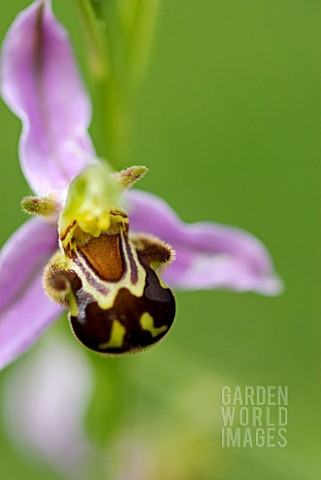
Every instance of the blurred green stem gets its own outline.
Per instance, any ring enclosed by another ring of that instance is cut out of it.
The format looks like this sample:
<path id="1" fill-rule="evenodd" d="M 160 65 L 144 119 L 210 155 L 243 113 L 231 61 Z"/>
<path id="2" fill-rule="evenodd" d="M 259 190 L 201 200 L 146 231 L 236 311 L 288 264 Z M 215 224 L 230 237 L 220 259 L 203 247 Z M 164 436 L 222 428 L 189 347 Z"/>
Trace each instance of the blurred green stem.
<path id="1" fill-rule="evenodd" d="M 74 0 L 78 10 L 84 29 L 88 52 L 89 67 L 93 83 L 95 95 L 94 101 L 95 111 L 99 117 L 99 128 L 100 134 L 98 150 L 99 155 L 107 159 L 115 169 L 122 168 L 130 162 L 130 139 L 132 128 L 134 105 L 137 94 L 149 56 L 157 12 L 158 0 L 110 0 L 106 1 Z"/>
<path id="2" fill-rule="evenodd" d="M 128 42 L 128 57 L 127 61 L 130 74 L 132 94 L 134 96 L 141 83 L 148 61 L 150 54 L 158 9 L 159 4 L 159 0 L 137 0 L 137 5 L 132 35 Z"/>
<path id="3" fill-rule="evenodd" d="M 123 370 L 123 364 L 121 359 L 104 359 L 96 354 L 89 352 L 90 359 L 95 372 L 96 385 L 91 404 L 87 417 L 87 426 L 90 437 L 94 440 L 96 444 L 103 448 L 105 448 L 115 436 L 120 426 L 124 423 L 125 414 L 123 406 L 126 398 L 128 398 L 127 388 L 127 384 Z"/>
<path id="4" fill-rule="evenodd" d="M 105 45 L 103 29 L 103 25 L 98 22 L 91 5 L 87 0 L 74 0 L 81 19 L 87 44 L 89 65 L 92 76 L 97 82 L 101 82 L 105 81 L 109 74 L 108 69 L 108 52 Z"/>
<path id="5" fill-rule="evenodd" d="M 109 155 L 109 139 L 105 137 L 103 130 L 105 124 L 109 124 L 110 113 L 105 107 L 105 101 L 104 97 L 109 85 L 111 76 L 110 66 L 111 62 L 106 39 L 106 35 L 104 31 L 106 27 L 103 21 L 98 18 L 91 4 L 88 0 L 73 0 L 78 11 L 84 34 L 87 47 L 87 58 L 95 94 L 94 102 L 96 107 L 95 112 L 99 118 L 100 132 L 100 137 L 98 140 L 98 155 L 104 158 L 108 158 L 112 166 L 112 160 Z"/>

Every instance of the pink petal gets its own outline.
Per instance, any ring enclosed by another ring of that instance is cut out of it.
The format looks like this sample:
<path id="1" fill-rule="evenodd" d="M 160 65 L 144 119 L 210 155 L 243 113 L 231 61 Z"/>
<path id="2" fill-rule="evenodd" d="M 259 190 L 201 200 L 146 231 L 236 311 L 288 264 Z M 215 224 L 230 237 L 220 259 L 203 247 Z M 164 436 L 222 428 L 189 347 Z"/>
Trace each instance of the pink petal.
<path id="1" fill-rule="evenodd" d="M 270 256 L 263 244 L 254 236 L 238 228 L 207 222 L 188 224 L 183 223 L 165 201 L 149 193 L 134 190 L 127 193 L 129 205 L 130 222 L 132 230 L 146 232 L 156 235 L 173 246 L 177 253 L 176 261 L 162 274 L 164 278 L 171 286 L 183 289 L 199 289 L 222 288 L 243 291 L 254 291 L 268 295 L 279 294 L 282 288 L 282 283 L 275 273 Z"/>
<path id="2" fill-rule="evenodd" d="M 91 115 L 91 109 L 89 100 L 81 82 L 67 34 L 64 29 L 53 15 L 50 2 L 45 0 L 35 2 L 18 16 L 12 25 L 4 41 L 2 57 L 2 94 L 9 107 L 22 120 L 23 128 L 20 143 L 20 158 L 23 171 L 32 189 L 39 194 L 66 189 L 72 179 L 90 160 L 93 150 L 87 130 Z"/>
<path id="3" fill-rule="evenodd" d="M 42 282 L 42 275 L 43 269 L 52 254 L 57 248 L 57 234 L 55 226 L 41 219 L 35 218 L 25 223 L 8 241 L 0 253 L 0 368 L 4 367 L 13 360 L 31 345 L 48 325 L 62 312 L 62 308 L 48 299 L 43 291 Z"/>

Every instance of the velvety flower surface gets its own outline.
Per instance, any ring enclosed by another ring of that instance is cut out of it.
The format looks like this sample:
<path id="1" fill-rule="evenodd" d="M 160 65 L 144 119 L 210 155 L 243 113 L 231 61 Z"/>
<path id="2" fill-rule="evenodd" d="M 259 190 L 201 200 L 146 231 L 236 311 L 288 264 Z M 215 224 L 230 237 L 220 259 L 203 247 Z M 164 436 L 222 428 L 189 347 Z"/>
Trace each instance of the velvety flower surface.
<path id="1" fill-rule="evenodd" d="M 20 158 L 23 171 L 32 189 L 36 194 L 45 195 L 54 194 L 62 207 L 70 181 L 94 159 L 94 151 L 87 130 L 90 119 L 90 102 L 81 82 L 67 34 L 54 16 L 49 1 L 37 1 L 19 15 L 11 27 L 4 42 L 2 57 L 2 96 L 8 105 L 22 121 L 23 128 L 20 143 Z M 227 288 L 242 291 L 254 291 L 269 295 L 278 293 L 282 285 L 275 274 L 269 254 L 259 240 L 240 229 L 209 223 L 184 224 L 163 200 L 149 193 L 134 190 L 126 193 L 131 231 L 153 234 L 170 243 L 176 251 L 177 259 L 164 273 L 166 281 L 174 287 L 186 289 Z M 0 337 L 0 368 L 5 366 L 23 352 L 62 311 L 60 307 L 53 303 L 45 296 L 42 286 L 42 271 L 53 252 L 58 248 L 57 217 L 49 220 L 39 218 L 27 221 L 8 241 L 1 251 L 0 262 Z"/>

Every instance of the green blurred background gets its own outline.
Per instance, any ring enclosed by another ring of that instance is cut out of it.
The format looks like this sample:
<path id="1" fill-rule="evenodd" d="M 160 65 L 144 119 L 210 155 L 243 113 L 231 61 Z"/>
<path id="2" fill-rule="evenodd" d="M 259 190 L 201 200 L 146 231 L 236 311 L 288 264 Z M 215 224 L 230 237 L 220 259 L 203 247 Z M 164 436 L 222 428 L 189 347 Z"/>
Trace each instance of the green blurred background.
<path id="1" fill-rule="evenodd" d="M 137 437 L 146 435 L 161 452 L 165 437 L 171 446 L 173 464 L 193 463 L 186 474 L 163 474 L 163 479 L 282 480 L 291 479 L 314 480 L 321 475 L 320 403 L 321 399 L 320 373 L 321 351 L 320 333 L 321 239 L 321 5 L 318 0 L 184 0 L 162 0 L 153 52 L 137 106 L 131 156 L 126 163 L 146 164 L 151 170 L 139 187 L 162 195 L 187 222 L 207 220 L 236 225 L 256 234 L 268 247 L 286 286 L 284 294 L 276 298 L 222 291 L 177 293 L 178 315 L 172 332 L 164 343 L 136 358 L 122 360 L 125 369 L 139 368 L 140 378 L 132 381 L 136 408 L 133 426 Z M 289 401 L 288 444 L 286 448 L 266 448 L 222 449 L 220 445 L 220 386 L 225 385 L 289 385 Z M 20 132 L 20 123 L 1 102 L 0 106 L 1 128 L 1 219 L 0 244 L 26 219 L 19 208 L 20 198 L 29 193 L 18 164 L 17 145 Z M 2 427 L 0 441 L 0 478 L 59 478 L 43 464 L 23 461 L 8 442 Z M 89 89 L 81 32 L 71 0 L 55 0 L 55 11 L 70 31 L 79 61 Z M 31 2 L 21 0 L 11 0 L 0 5 L 0 34 L 2 39 L 15 15 Z M 96 137 L 98 118 L 94 118 L 92 133 Z M 148 380 L 155 368 L 161 378 Z M 15 365 L 2 374 L 7 376 Z"/>

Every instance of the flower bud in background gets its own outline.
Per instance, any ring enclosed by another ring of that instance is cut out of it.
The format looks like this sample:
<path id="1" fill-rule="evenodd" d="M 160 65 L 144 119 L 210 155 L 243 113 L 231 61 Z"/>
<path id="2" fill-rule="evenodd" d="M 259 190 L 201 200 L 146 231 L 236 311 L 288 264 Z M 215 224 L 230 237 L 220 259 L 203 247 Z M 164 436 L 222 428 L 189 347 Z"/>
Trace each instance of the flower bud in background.
<path id="1" fill-rule="evenodd" d="M 94 451 L 87 438 L 84 427 L 84 418 L 90 402 L 94 384 L 92 367 L 88 361 L 86 355 L 71 342 L 64 339 L 63 335 L 54 335 L 44 339 L 38 349 L 22 363 L 16 366 L 7 374 L 4 384 L 4 395 L 2 407 L 3 418 L 10 437 L 13 442 L 27 459 L 48 464 L 67 478 L 84 478 L 83 473 L 89 469 Z"/>

